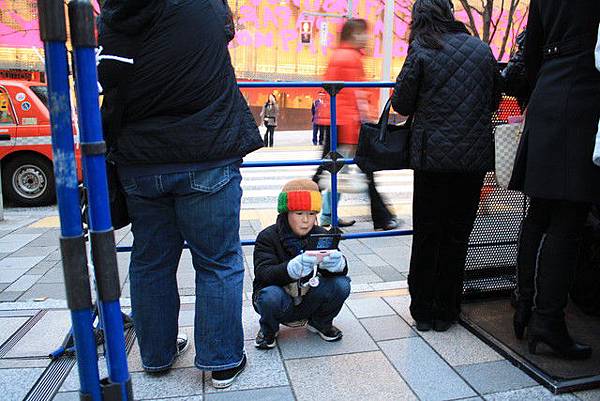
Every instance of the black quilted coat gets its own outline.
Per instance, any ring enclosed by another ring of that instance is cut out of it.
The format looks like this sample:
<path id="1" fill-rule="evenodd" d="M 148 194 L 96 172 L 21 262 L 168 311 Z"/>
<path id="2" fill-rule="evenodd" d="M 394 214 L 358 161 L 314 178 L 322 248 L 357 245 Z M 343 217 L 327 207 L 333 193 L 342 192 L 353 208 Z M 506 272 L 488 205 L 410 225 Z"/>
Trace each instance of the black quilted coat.
<path id="1" fill-rule="evenodd" d="M 499 74 L 496 61 L 488 45 L 467 33 L 459 22 L 456 31 L 442 35 L 443 48 L 439 49 L 426 48 L 416 40 L 411 43 L 405 63 L 397 79 L 392 102 L 394 109 L 401 114 L 414 116 L 410 142 L 410 166 L 415 170 L 434 172 L 485 172 L 493 169 L 492 115 L 499 101 Z"/>

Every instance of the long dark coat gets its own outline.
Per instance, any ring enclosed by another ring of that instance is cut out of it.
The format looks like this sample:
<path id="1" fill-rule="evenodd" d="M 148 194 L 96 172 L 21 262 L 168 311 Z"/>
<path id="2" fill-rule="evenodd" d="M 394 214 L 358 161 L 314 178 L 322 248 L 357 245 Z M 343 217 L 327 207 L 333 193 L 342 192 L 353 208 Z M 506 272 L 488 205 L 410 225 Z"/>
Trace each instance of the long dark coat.
<path id="1" fill-rule="evenodd" d="M 525 63 L 530 82 L 535 85 L 529 102 L 524 133 L 524 149 L 516 163 L 524 168 L 524 181 L 517 188 L 523 190 L 529 196 L 578 202 L 589 202 L 600 203 L 600 168 L 592 163 L 592 154 L 600 111 L 600 73 L 594 67 L 594 49 L 600 16 L 600 0 L 531 0 L 525 50 Z"/>

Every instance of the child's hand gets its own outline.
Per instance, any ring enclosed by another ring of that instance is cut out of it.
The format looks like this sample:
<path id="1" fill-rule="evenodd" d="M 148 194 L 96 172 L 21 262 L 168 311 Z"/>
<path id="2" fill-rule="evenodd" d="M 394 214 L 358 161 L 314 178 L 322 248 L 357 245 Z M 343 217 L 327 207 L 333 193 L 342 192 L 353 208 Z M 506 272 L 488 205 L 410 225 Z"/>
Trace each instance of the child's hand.
<path id="1" fill-rule="evenodd" d="M 303 277 L 307 276 L 312 273 L 317 262 L 316 256 L 312 256 L 304 253 L 297 256 L 288 262 L 287 269 L 288 275 L 293 279 L 297 280 Z"/>
<path id="2" fill-rule="evenodd" d="M 341 252 L 336 250 L 330 253 L 329 255 L 325 256 L 320 264 L 320 268 L 321 268 L 333 273 L 337 273 L 342 272 L 345 266 L 345 261 Z"/>

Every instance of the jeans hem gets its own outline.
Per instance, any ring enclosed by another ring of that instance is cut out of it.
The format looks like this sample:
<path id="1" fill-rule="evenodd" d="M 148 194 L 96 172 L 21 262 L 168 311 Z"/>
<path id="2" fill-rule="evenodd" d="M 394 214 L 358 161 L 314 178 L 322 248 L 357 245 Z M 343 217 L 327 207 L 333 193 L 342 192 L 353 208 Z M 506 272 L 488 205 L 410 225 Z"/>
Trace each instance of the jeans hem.
<path id="1" fill-rule="evenodd" d="M 164 371 L 170 369 L 173 365 L 176 358 L 176 356 L 174 356 L 171 361 L 171 362 L 165 365 L 157 367 L 149 367 L 145 365 L 142 362 L 142 365 L 143 369 L 147 372 L 159 372 Z"/>
<path id="2" fill-rule="evenodd" d="M 221 365 L 213 365 L 211 366 L 194 363 L 194 364 L 197 368 L 201 370 L 212 371 L 218 371 L 230 369 L 240 366 L 246 354 L 245 350 L 242 357 L 238 362 Z"/>

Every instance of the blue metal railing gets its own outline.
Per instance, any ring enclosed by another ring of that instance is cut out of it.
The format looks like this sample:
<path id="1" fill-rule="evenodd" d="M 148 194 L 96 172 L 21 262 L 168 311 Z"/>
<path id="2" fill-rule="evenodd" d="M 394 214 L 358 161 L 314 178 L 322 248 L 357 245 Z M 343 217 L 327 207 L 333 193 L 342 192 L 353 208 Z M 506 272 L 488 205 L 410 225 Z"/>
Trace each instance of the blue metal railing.
<path id="1" fill-rule="evenodd" d="M 310 82 L 239 82 L 238 87 L 243 88 L 323 88 L 330 94 L 330 106 L 331 123 L 330 136 L 330 151 L 333 155 L 337 150 L 337 93 L 344 88 L 392 88 L 396 83 L 387 81 L 363 82 L 321 81 Z M 318 166 L 333 163 L 347 165 L 356 163 L 353 159 L 339 158 L 334 160 L 327 159 L 292 160 L 276 161 L 251 161 L 242 163 L 242 168 L 269 167 L 310 166 Z M 342 239 L 353 239 L 412 235 L 412 230 L 392 230 L 386 231 L 351 233 L 341 233 Z M 333 168 L 331 172 L 331 190 L 332 222 L 333 231 L 338 229 L 337 170 Z M 117 252 L 130 252 L 133 248 L 129 246 L 117 246 Z M 255 240 L 241 240 L 242 246 L 250 246 L 255 244 Z"/>
<path id="2" fill-rule="evenodd" d="M 94 316 L 86 248 L 81 217 L 70 103 L 69 69 L 66 45 L 67 35 L 66 30 L 65 7 L 63 0 L 38 0 L 40 36 L 44 44 L 48 86 L 49 109 L 51 124 L 54 171 L 61 230 L 60 244 L 67 302 L 71 314 L 72 326 L 71 333 L 74 339 L 80 384 L 80 399 L 88 401 L 100 401 L 104 400 L 127 401 L 133 400 L 125 346 L 123 322 L 120 307 L 120 290 L 114 239 L 108 200 L 108 191 L 105 166 L 105 149 L 98 102 L 98 92 L 95 53 L 96 45 L 92 4 L 85 0 L 72 0 L 68 5 L 71 42 L 73 50 L 73 66 L 78 109 L 84 179 L 89 192 L 90 251 L 96 283 L 98 310 L 104 332 L 108 377 L 100 380 L 96 339 L 93 328 Z M 62 353 L 60 349 L 51 355 L 56 357 Z"/>

